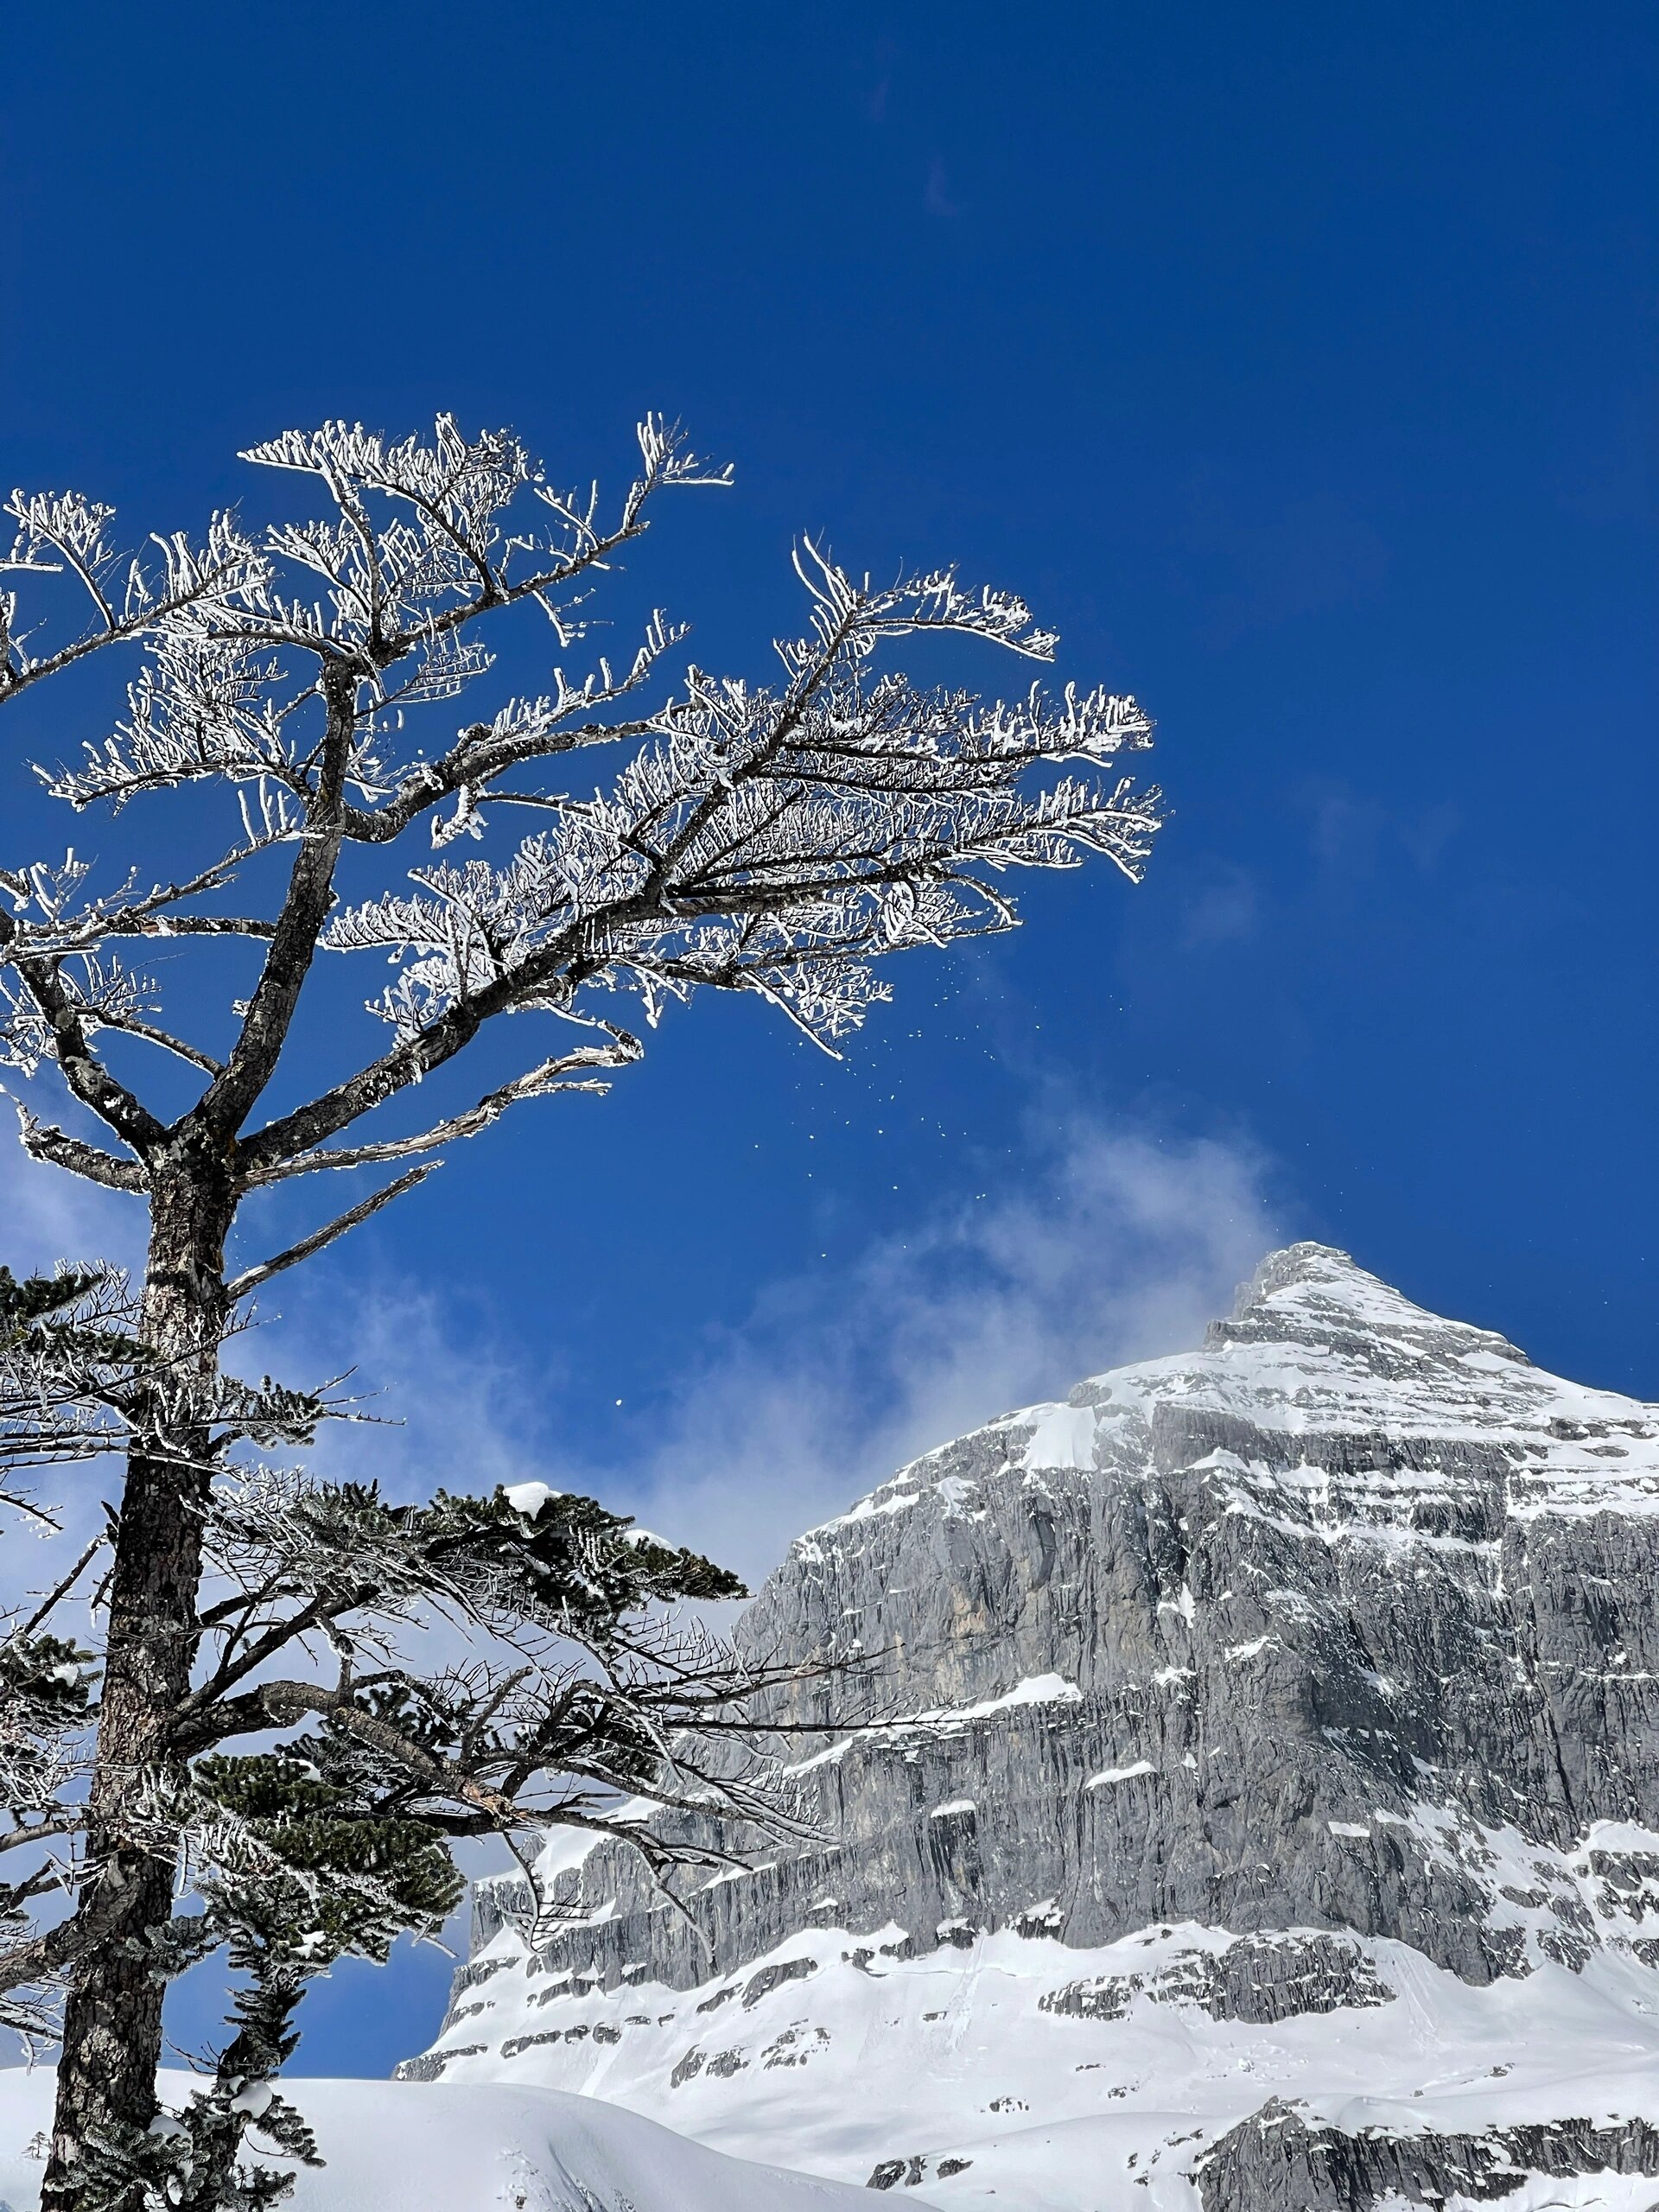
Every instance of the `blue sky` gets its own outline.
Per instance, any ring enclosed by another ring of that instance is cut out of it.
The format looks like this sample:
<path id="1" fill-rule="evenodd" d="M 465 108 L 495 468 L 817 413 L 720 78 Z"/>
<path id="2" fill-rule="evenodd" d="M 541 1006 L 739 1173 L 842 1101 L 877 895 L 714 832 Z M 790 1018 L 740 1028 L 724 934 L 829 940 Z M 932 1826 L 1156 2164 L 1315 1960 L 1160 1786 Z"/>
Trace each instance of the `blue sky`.
<path id="1" fill-rule="evenodd" d="M 443 409 L 517 428 L 562 476 L 623 475 L 635 415 L 661 407 L 738 467 L 737 489 L 669 509 L 618 589 L 618 623 L 654 599 L 693 619 L 699 660 L 760 674 L 795 611 L 785 556 L 804 527 L 860 568 L 940 561 L 1024 592 L 1063 634 L 1059 673 L 1136 692 L 1156 717 L 1173 820 L 1141 891 L 1100 869 L 1031 883 L 1019 937 L 893 970 L 898 1001 L 832 1066 L 757 1005 L 703 1005 L 672 1017 L 612 1097 L 531 1109 L 283 1295 L 292 1352 L 354 1356 L 410 1424 L 368 1445 L 393 1483 L 561 1466 L 760 1571 L 792 1529 L 869 1484 L 898 1452 L 1129 1354 L 1173 1345 L 1275 1238 L 1330 1239 L 1427 1304 L 1499 1327 L 1558 1370 L 1656 1396 L 1654 441 L 1659 277 L 1652 143 L 1659 33 L 1638 6 L 667 8 L 87 5 L 11 24 L 0 136 L 10 267 L 0 336 L 6 482 L 75 483 L 142 528 L 181 525 L 245 489 L 236 447 L 337 413 L 400 431 Z M 442 1967 L 412 1962 L 390 1984 L 344 1978 L 314 2008 L 306 2064 L 372 2072 L 424 2039 L 441 2005 Z M 9 721 L 0 784 L 6 859 L 104 833 L 48 818 L 20 763 L 89 734 L 92 692 Z M 7 1172 L 10 1259 L 128 1230 Z M 537 682 L 550 648 L 524 631 L 503 681 Z M 976 681 L 1019 685 L 1019 665 L 979 662 Z"/>

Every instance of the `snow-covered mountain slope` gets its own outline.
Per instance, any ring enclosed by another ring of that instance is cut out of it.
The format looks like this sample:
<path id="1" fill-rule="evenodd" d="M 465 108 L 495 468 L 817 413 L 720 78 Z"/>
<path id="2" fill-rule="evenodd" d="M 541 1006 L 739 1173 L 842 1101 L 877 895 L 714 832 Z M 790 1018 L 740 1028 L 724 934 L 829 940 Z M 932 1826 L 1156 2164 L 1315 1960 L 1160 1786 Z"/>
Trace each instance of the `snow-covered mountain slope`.
<path id="1" fill-rule="evenodd" d="M 1548 1377 L 1490 1332 L 1436 1319 L 1325 1247 L 1274 1255 L 1199 1352 L 1122 1369 L 931 1452 L 837 1520 L 799 1540 L 745 1616 L 744 1637 L 770 1659 L 879 1655 L 868 1674 L 806 1682 L 768 1714 L 795 1769 L 819 1839 L 693 1889 L 674 1915 L 614 1844 L 556 1841 L 545 1868 L 569 1917 L 548 1945 L 527 1950 L 512 1884 L 480 1886 L 474 1946 L 438 2044 L 409 2074 L 586 2089 L 726 2148 L 950 2205 L 1285 2212 L 1511 2196 L 1550 2176 L 1542 2204 L 1659 2204 L 1659 1408 Z"/>
<path id="2" fill-rule="evenodd" d="M 319 2171 L 301 2170 L 293 2202 L 296 2212 L 848 2212 L 863 2200 L 833 2183 L 755 2167 L 709 2151 L 613 2106 L 543 2089 L 491 2086 L 467 2088 L 326 2080 L 290 2084 L 290 2093 L 312 2123 L 327 2164 Z M 0 2070 L 0 2212 L 36 2212 L 42 2166 L 29 2146 L 49 2124 L 54 2082 L 50 2071 Z M 182 2106 L 193 2085 L 188 2076 L 162 2076 L 162 2094 Z"/>
<path id="3" fill-rule="evenodd" d="M 1386 1938 L 1353 1947 L 1367 1971 L 1370 2000 L 1270 2018 L 1214 2016 L 1220 1978 L 1281 1961 L 1189 1923 L 1081 1953 L 1005 1929 L 918 1958 L 883 1957 L 903 1931 L 811 1931 L 707 1990 L 633 1989 L 625 2009 L 597 1988 L 543 2010 L 503 1990 L 507 2043 L 560 2021 L 558 2047 L 530 2045 L 534 2066 L 747 2158 L 906 2189 L 937 2205 L 1109 2212 L 1148 2206 L 1233 2212 L 1253 2202 L 1345 2208 L 1363 2196 L 1234 2196 L 1217 2181 L 1201 2196 L 1193 2170 L 1201 2153 L 1248 2125 L 1276 2093 L 1302 2120 L 1469 2134 L 1546 2120 L 1602 2126 L 1659 2109 L 1659 2018 L 1653 1974 L 1628 1958 L 1599 1960 L 1582 1974 L 1548 1961 L 1534 1974 L 1475 1988 Z M 1640 2204 L 1659 2204 L 1659 2178 Z"/>

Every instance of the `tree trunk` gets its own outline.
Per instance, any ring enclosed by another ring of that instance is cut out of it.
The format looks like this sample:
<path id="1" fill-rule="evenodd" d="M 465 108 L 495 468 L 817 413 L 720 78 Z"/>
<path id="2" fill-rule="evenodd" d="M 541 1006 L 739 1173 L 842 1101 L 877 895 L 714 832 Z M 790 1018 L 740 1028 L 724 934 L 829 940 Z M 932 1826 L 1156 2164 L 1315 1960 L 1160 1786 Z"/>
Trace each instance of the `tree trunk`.
<path id="1" fill-rule="evenodd" d="M 53 2139 L 42 2189 L 42 2212 L 81 2212 L 77 2173 L 84 2145 L 126 2124 L 143 2130 L 155 2116 L 165 1978 L 152 1969 L 153 1946 L 172 1916 L 175 1866 L 170 1847 L 156 1849 L 145 1835 L 144 1797 L 168 1767 L 168 1723 L 188 1690 L 200 1635 L 196 1624 L 204 1501 L 211 1479 L 202 1389 L 215 1375 L 226 1313 L 223 1250 L 235 1203 L 227 1165 L 198 1134 L 187 1153 L 153 1165 L 150 1236 L 143 1299 L 143 1338 L 159 1363 L 142 1431 L 129 1453 L 110 1584 L 106 1656 L 90 1806 L 87 1862 L 99 1871 L 83 1895 L 81 1910 L 104 1910 L 119 1895 L 114 1930 L 80 1965 L 67 1999 Z"/>

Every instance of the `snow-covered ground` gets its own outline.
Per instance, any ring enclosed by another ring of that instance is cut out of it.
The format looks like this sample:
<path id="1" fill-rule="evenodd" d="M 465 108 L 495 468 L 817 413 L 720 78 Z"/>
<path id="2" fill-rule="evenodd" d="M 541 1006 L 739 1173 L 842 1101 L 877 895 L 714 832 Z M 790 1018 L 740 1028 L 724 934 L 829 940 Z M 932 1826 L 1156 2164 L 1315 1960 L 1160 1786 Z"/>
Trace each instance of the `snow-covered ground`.
<path id="1" fill-rule="evenodd" d="M 1185 1927 L 1084 1955 L 1002 1932 L 965 1951 L 874 1964 L 883 2000 L 873 2013 L 865 2000 L 871 1969 L 842 1962 L 826 1942 L 807 2019 L 803 1976 L 743 2006 L 744 1977 L 731 2001 L 698 2019 L 690 1997 L 653 1987 L 632 1992 L 632 2004 L 684 2007 L 710 2062 L 668 2095 L 630 2075 L 626 2041 L 607 2047 L 589 2078 L 604 2098 L 646 2103 L 705 2139 L 695 2141 L 601 2097 L 492 2082 L 295 2082 L 289 2092 L 315 2127 L 327 2167 L 299 2175 L 295 2212 L 851 2212 L 880 2146 L 903 2166 L 887 2178 L 900 2202 L 963 2212 L 1199 2212 L 1192 2167 L 1207 2145 L 1278 2089 L 1313 2119 L 1399 2133 L 1468 2133 L 1553 2118 L 1659 2119 L 1659 2028 L 1648 1975 L 1604 1958 L 1581 1975 L 1548 1965 L 1527 1980 L 1471 1989 L 1399 1944 L 1368 1946 L 1397 1995 L 1387 2005 L 1251 2029 L 1142 1993 L 1115 2020 L 1042 2010 L 1040 1995 L 1067 1983 L 1141 1975 L 1150 1986 L 1182 1955 L 1224 1940 Z M 41 2165 L 27 2148 L 50 2116 L 51 2075 L 0 2070 L 0 2212 L 35 2212 Z M 1523 2182 L 1503 2212 L 1653 2212 L 1659 2179 L 1610 2174 Z M 766 2094 L 728 2099 L 719 2057 L 749 2047 L 772 2072 Z M 594 2026 L 615 2014 L 597 1995 L 576 2003 Z M 789 2170 L 797 2164 L 848 2174 L 848 2183 Z M 190 2082 L 175 2075 L 165 2092 L 182 2103 Z M 1441 2212 L 1477 2212 L 1473 2201 L 1452 2197 Z"/>
<path id="2" fill-rule="evenodd" d="M 894 2185 L 910 2203 L 1024 2212 L 1197 2212 L 1191 2167 L 1205 2147 L 1277 2094 L 1344 2127 L 1461 2133 L 1552 2119 L 1659 2118 L 1659 1981 L 1631 1956 L 1604 1955 L 1580 1974 L 1547 1961 L 1528 1977 L 1472 1987 L 1396 1942 L 1362 1946 L 1390 2000 L 1262 2025 L 1214 2018 L 1176 1993 L 1196 1955 L 1222 1951 L 1234 1938 L 1191 1925 L 1155 1930 L 1088 1952 L 1003 1930 L 913 1959 L 883 1956 L 898 1928 L 870 1936 L 816 1929 L 720 1983 L 684 1993 L 646 1984 L 618 1996 L 550 1989 L 550 2007 L 508 1977 L 501 2002 L 528 1999 L 522 2018 L 491 2020 L 504 2046 L 454 2060 L 446 2078 L 458 2083 L 509 2072 L 561 2082 L 656 2116 L 729 2153 L 867 2183 L 889 2160 L 904 2167 Z M 1631 2198 L 1627 2180 L 1611 2176 L 1538 2203 L 1649 2212 L 1659 2181 Z"/>
<path id="3" fill-rule="evenodd" d="M 834 2183 L 745 2164 L 691 2143 L 626 2111 L 548 2089 L 323 2080 L 288 2084 L 289 2092 L 312 2123 L 328 2164 L 319 2171 L 301 2171 L 295 2198 L 296 2212 L 847 2212 L 870 2201 Z M 35 2212 L 42 2164 L 28 2147 L 49 2120 L 53 2087 L 49 2070 L 0 2069 L 0 2212 Z M 170 2076 L 165 2092 L 182 2103 L 190 2093 L 188 2077 Z"/>

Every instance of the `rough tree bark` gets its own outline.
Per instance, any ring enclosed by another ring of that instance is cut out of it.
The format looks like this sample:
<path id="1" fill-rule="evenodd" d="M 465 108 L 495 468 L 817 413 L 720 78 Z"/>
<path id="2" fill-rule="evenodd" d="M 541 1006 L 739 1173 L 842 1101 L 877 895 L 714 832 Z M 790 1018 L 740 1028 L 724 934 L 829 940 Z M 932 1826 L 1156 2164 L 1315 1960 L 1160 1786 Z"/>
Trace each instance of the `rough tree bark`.
<path id="1" fill-rule="evenodd" d="M 143 2129 L 155 2115 L 165 1980 L 151 1969 L 153 1946 L 172 1916 L 174 1872 L 171 1853 L 147 1847 L 143 1814 L 147 1790 L 167 1775 L 169 1722 L 188 1694 L 197 1648 L 196 1602 L 201 1561 L 202 1506 L 208 1484 L 209 1431 L 188 1411 L 215 1373 L 226 1313 L 224 1249 L 236 1199 L 229 1172 L 206 1131 L 198 1131 L 155 1176 L 143 1311 L 143 1337 L 159 1363 L 152 1412 L 155 1438 L 129 1457 L 111 1577 L 105 1668 L 88 1839 L 89 1859 L 100 1868 L 88 1906 L 99 1913 L 117 1897 L 113 1936 L 81 1964 L 67 1999 L 53 2138 L 42 2190 L 43 2212 L 75 2202 L 77 2148 L 124 2123 Z"/>
<path id="2" fill-rule="evenodd" d="M 242 1190 L 234 1166 L 237 1135 L 275 1071 L 330 903 L 342 836 L 344 777 L 356 711 L 360 671 L 336 663 L 322 677 L 328 713 L 318 784 L 272 940 L 235 1054 L 193 1109 L 148 1149 L 150 1230 L 143 1293 L 141 1337 L 157 1363 L 146 1434 L 129 1457 L 117 1531 L 86 1853 L 99 1873 L 81 1910 L 99 1917 L 115 1896 L 114 1933 L 79 1965 L 67 1998 L 52 2144 L 42 2189 L 42 2212 L 73 2212 L 78 2196 L 77 2148 L 123 2125 L 145 2128 L 156 2114 L 165 1977 L 154 1970 L 155 1947 L 172 1918 L 173 1857 L 146 1844 L 143 1814 L 146 1794 L 168 1780 L 172 1720 L 188 1697 L 200 1639 L 197 1606 L 205 1506 L 212 1480 L 212 1433 L 201 1411 L 211 1401 L 229 1308 L 224 1252 Z"/>

